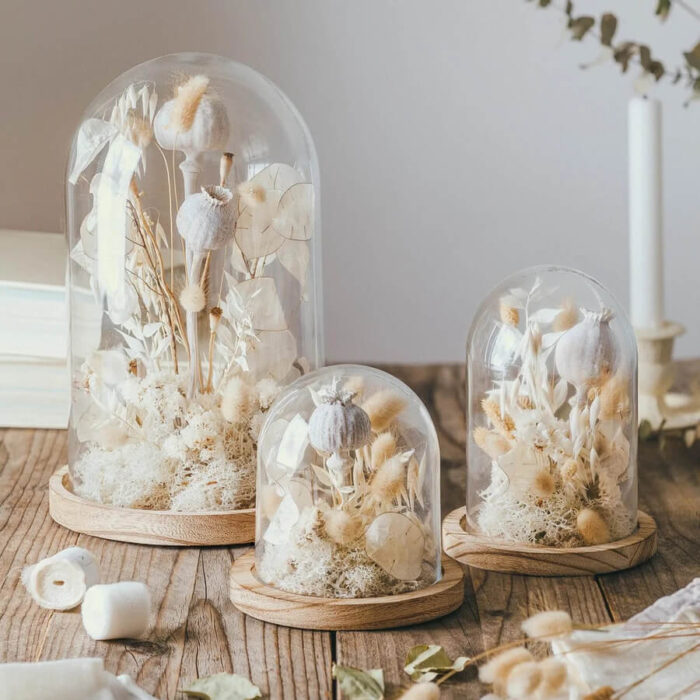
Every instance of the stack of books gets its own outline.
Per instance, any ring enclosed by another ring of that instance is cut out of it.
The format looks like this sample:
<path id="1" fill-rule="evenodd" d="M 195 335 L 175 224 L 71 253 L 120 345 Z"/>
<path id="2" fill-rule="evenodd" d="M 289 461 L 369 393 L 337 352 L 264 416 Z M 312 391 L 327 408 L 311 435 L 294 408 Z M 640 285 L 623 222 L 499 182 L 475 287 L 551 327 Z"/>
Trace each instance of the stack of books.
<path id="1" fill-rule="evenodd" d="M 66 249 L 64 237 L 58 234 L 0 230 L 0 427 L 66 428 L 68 421 L 70 399 L 68 361 L 68 325 L 65 277 L 66 265 Z"/>

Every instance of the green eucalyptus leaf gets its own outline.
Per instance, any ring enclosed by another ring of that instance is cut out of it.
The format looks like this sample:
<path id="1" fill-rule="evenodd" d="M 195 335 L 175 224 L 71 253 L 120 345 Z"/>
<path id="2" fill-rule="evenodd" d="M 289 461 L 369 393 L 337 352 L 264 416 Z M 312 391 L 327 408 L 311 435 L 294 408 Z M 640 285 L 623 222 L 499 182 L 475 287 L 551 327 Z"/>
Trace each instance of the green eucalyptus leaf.
<path id="1" fill-rule="evenodd" d="M 613 13 L 606 13 L 602 15 L 600 22 L 601 38 L 601 45 L 611 47 L 613 38 L 617 28 L 618 19 Z"/>
<path id="2" fill-rule="evenodd" d="M 658 0 L 656 8 L 655 13 L 662 21 L 666 19 L 670 13 L 671 7 L 671 0 Z"/>
<path id="3" fill-rule="evenodd" d="M 644 45 L 639 45 L 638 49 L 640 61 L 641 65 L 644 70 L 649 71 L 652 59 L 651 58 L 651 52 L 648 46 Z"/>
<path id="4" fill-rule="evenodd" d="M 548 7 L 551 3 L 551 0 L 539 0 L 538 5 L 539 3 L 539 7 L 544 8 Z"/>
<path id="5" fill-rule="evenodd" d="M 568 27 L 571 32 L 571 36 L 572 40 L 579 41 L 588 33 L 595 23 L 595 19 L 590 16 L 581 16 L 574 19 L 570 19 Z"/>
<path id="6" fill-rule="evenodd" d="M 236 674 L 220 673 L 194 680 L 189 686 L 181 691 L 186 695 L 204 700 L 251 700 L 262 697 L 260 690 L 247 679 Z"/>
<path id="7" fill-rule="evenodd" d="M 630 62 L 636 50 L 636 44 L 633 42 L 624 42 L 615 48 L 613 56 L 614 60 L 621 65 L 622 71 L 624 74 L 627 70 Z"/>
<path id="8" fill-rule="evenodd" d="M 463 671 L 470 657 L 459 657 L 453 662 L 440 645 L 418 645 L 410 648 L 405 661 L 404 670 L 414 682 L 425 682 L 430 681 L 447 672 L 458 672 Z"/>
<path id="9" fill-rule="evenodd" d="M 684 56 L 689 66 L 697 70 L 700 70 L 700 42 L 695 45 L 695 46 L 692 50 L 688 52 L 684 52 Z"/>
<path id="10" fill-rule="evenodd" d="M 573 3 L 571 0 L 567 0 L 565 8 L 565 13 L 569 18 L 572 16 L 573 10 L 574 8 Z"/>
<path id="11" fill-rule="evenodd" d="M 338 681 L 339 687 L 345 697 L 351 700 L 382 700 L 384 697 L 384 682 L 382 669 L 373 669 L 365 671 L 360 669 L 344 666 L 339 666 L 334 664 L 332 668 L 332 676 Z"/>

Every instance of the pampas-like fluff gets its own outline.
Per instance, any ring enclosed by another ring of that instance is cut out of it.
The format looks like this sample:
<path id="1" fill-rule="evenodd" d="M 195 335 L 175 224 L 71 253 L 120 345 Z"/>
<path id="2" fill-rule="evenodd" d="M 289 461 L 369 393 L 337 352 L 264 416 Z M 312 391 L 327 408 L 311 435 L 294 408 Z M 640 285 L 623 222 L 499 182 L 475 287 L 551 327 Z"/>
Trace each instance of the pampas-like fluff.
<path id="1" fill-rule="evenodd" d="M 492 423 L 495 429 L 504 437 L 508 439 L 512 438 L 512 434 L 515 428 L 514 420 L 507 414 L 502 414 L 499 406 L 493 399 L 482 399 L 481 406 L 485 414 Z"/>
<path id="2" fill-rule="evenodd" d="M 191 77 L 185 82 L 176 88 L 174 101 L 170 117 L 170 128 L 177 132 L 187 132 L 191 128 L 200 103 L 209 86 L 210 81 L 208 77 L 203 75 L 196 75 Z"/>
<path id="3" fill-rule="evenodd" d="M 372 469 L 376 471 L 380 467 L 396 452 L 397 447 L 395 437 L 390 432 L 384 432 L 377 436 L 371 445 L 371 463 Z"/>
<path id="4" fill-rule="evenodd" d="M 380 502 L 389 503 L 398 498 L 405 490 L 406 461 L 402 455 L 395 455 L 384 462 L 375 474 L 370 485 L 371 492 Z"/>
<path id="5" fill-rule="evenodd" d="M 182 288 L 180 295 L 180 302 L 185 310 L 190 313 L 197 313 L 203 310 L 206 304 L 206 296 L 203 290 L 199 284 L 191 283 Z"/>
<path id="6" fill-rule="evenodd" d="M 538 695 L 544 699 L 556 696 L 566 681 L 568 674 L 566 664 L 560 660 L 552 657 L 544 658 L 539 664 L 541 674 L 541 680 L 537 690 Z"/>
<path id="7" fill-rule="evenodd" d="M 384 432 L 404 409 L 406 405 L 405 400 L 390 390 L 382 390 L 372 395 L 362 406 L 362 407 L 369 416 L 371 425 L 373 432 L 378 433 Z"/>
<path id="8" fill-rule="evenodd" d="M 474 442 L 494 460 L 506 453 L 511 449 L 511 444 L 501 435 L 482 426 L 474 428 L 473 434 Z"/>
<path id="9" fill-rule="evenodd" d="M 573 624 L 570 615 L 564 611 L 543 611 L 532 616 L 525 620 L 521 626 L 522 631 L 529 637 L 533 639 L 544 640 L 550 640 L 561 636 L 565 636 L 571 633 L 573 629 Z"/>
<path id="10" fill-rule="evenodd" d="M 497 683 L 505 683 L 510 671 L 517 665 L 533 661 L 533 657 L 531 653 L 523 647 L 517 647 L 502 652 L 494 657 L 488 662 L 479 668 L 479 678 L 481 682 L 490 684 Z"/>
<path id="11" fill-rule="evenodd" d="M 577 529 L 586 545 L 597 545 L 606 543 L 611 540 L 611 533 L 608 525 L 598 512 L 590 508 L 585 508 L 579 512 L 576 521 Z"/>
<path id="12" fill-rule="evenodd" d="M 348 545 L 358 538 L 362 532 L 362 521 L 358 518 L 345 511 L 333 509 L 328 511 L 324 514 L 325 528 L 326 532 L 331 539 L 337 543 L 343 545 Z"/>
<path id="13" fill-rule="evenodd" d="M 254 397 L 251 387 L 243 380 L 239 377 L 233 377 L 227 384 L 223 392 L 221 406 L 221 411 L 225 419 L 232 423 L 240 423 L 246 420 L 254 410 L 255 406 Z"/>
<path id="14" fill-rule="evenodd" d="M 532 698 L 534 692 L 541 682 L 542 676 L 541 668 L 537 662 L 531 661 L 518 664 L 511 670 L 507 677 L 506 684 L 506 688 L 508 696 L 518 700 Z"/>

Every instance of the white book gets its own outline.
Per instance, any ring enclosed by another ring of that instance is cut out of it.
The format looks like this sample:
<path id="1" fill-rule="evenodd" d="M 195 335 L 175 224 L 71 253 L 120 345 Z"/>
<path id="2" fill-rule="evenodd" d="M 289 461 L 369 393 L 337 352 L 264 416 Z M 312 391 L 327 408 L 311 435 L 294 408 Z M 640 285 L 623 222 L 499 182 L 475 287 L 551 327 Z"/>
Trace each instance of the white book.
<path id="1" fill-rule="evenodd" d="M 0 230 L 0 355 L 14 355 L 61 359 L 66 358 L 68 343 L 68 329 L 65 285 L 66 251 L 64 237 L 57 234 L 22 231 Z"/>
<path id="2" fill-rule="evenodd" d="M 65 360 L 51 360 L 9 356 L 0 358 L 0 427 L 67 428 L 70 408 L 70 383 L 68 367 Z"/>

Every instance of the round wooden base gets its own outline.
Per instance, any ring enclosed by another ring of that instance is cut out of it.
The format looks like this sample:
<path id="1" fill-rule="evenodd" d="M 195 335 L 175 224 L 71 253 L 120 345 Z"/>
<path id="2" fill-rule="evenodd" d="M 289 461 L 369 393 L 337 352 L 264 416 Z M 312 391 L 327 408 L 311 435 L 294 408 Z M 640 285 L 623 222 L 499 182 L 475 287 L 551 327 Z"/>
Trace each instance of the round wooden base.
<path id="1" fill-rule="evenodd" d="M 250 552 L 236 559 L 231 568 L 230 581 L 230 598 L 237 609 L 254 618 L 279 625 L 304 629 L 325 630 L 376 630 L 417 624 L 441 617 L 455 610 L 461 605 L 464 595 L 463 571 L 459 564 L 447 558 L 442 560 L 443 576 L 440 581 L 422 590 L 391 596 L 371 598 L 338 599 L 299 595 L 285 592 L 261 582 L 256 575 L 254 552 Z"/>
<path id="2" fill-rule="evenodd" d="M 68 469 L 65 465 L 51 476 L 49 483 L 49 512 L 54 521 L 70 530 L 102 538 L 126 542 L 167 546 L 204 546 L 240 544 L 253 542 L 255 531 L 255 509 L 214 512 L 178 512 L 123 508 L 89 501 L 73 493 Z"/>
<path id="3" fill-rule="evenodd" d="M 446 554 L 460 562 L 476 568 L 506 573 L 545 576 L 570 576 L 609 573 L 633 567 L 649 559 L 657 550 L 657 527 L 653 518 L 641 511 L 638 512 L 638 527 L 631 535 L 620 540 L 601 545 L 571 548 L 557 548 L 533 545 L 521 545 L 500 541 L 472 532 L 466 524 L 466 508 L 462 507 L 451 512 L 443 521 L 443 547 Z"/>

